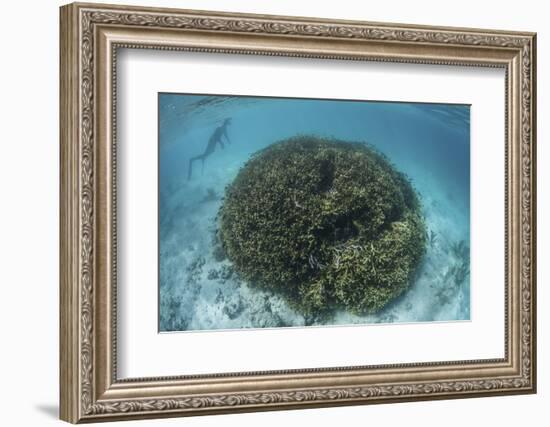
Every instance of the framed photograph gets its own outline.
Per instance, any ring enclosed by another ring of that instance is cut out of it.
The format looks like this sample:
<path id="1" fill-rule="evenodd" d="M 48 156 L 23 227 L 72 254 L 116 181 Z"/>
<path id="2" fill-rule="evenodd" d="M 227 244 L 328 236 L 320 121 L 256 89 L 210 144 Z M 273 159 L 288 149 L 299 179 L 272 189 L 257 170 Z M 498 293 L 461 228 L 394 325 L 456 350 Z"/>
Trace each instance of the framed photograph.
<path id="1" fill-rule="evenodd" d="M 531 33 L 87 4 L 73 4 L 61 7 L 61 213 L 60 354 L 61 418 L 71 423 L 146 418 L 528 393 L 536 392 L 536 307 L 535 34 Z"/>

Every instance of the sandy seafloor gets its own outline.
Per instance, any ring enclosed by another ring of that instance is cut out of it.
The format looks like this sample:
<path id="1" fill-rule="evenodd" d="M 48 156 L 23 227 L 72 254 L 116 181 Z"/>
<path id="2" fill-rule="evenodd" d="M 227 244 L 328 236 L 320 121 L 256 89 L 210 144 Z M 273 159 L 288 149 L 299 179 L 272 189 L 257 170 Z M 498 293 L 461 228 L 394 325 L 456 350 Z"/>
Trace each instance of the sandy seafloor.
<path id="1" fill-rule="evenodd" d="M 327 325 L 470 320 L 469 243 L 470 235 L 470 152 L 469 107 L 431 104 L 343 102 L 225 97 L 206 97 L 162 94 L 159 98 L 160 117 L 159 178 L 159 331 L 175 331 L 306 326 L 304 317 L 291 309 L 281 297 L 254 288 L 237 277 L 229 260 L 221 258 L 215 244 L 218 211 L 223 200 L 224 188 L 229 184 L 252 153 L 276 141 L 298 134 L 312 134 L 370 143 L 386 154 L 396 167 L 409 177 L 420 196 L 429 234 L 433 235 L 416 278 L 404 294 L 376 315 L 357 316 L 343 311 L 334 313 Z M 215 127 L 229 115 L 233 120 L 229 133 L 232 143 L 208 158 L 201 174 L 200 161 L 195 163 L 193 178 L 187 181 L 187 165 L 190 157 L 201 153 Z"/>

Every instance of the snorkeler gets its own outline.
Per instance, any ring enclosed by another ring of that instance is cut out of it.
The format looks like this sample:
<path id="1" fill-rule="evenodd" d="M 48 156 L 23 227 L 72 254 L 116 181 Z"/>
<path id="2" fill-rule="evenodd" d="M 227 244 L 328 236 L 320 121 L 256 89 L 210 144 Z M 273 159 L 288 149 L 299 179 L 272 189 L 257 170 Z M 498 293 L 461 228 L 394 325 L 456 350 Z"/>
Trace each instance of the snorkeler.
<path id="1" fill-rule="evenodd" d="M 231 118 L 226 118 L 221 126 L 218 126 L 213 133 L 209 140 L 206 148 L 202 155 L 200 155 L 193 157 L 189 160 L 188 176 L 188 180 L 190 180 L 192 175 L 192 168 L 193 162 L 200 159 L 202 162 L 202 172 L 204 169 L 204 163 L 207 157 L 211 155 L 215 150 L 217 142 L 219 143 L 222 149 L 225 148 L 221 137 L 225 137 L 226 141 L 230 144 L 231 142 L 228 136 L 227 131 L 228 125 L 232 124 L 231 123 Z"/>

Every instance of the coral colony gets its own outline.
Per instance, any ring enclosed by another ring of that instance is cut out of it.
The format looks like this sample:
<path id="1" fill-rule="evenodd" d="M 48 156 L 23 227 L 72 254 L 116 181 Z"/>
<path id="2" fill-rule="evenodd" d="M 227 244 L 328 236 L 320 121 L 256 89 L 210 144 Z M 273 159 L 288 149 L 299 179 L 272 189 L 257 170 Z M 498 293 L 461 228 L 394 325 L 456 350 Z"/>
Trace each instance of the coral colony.
<path id="1" fill-rule="evenodd" d="M 272 292 L 283 297 L 293 309 L 301 313 L 309 324 L 323 319 L 336 309 L 358 314 L 379 312 L 408 288 L 425 253 L 427 244 L 435 244 L 437 239 L 434 233 L 427 232 L 419 198 L 406 176 L 397 170 L 385 156 L 369 145 L 304 135 L 280 141 L 254 154 L 227 188 L 224 201 L 219 212 L 219 240 L 236 273 L 252 287 Z M 466 253 L 465 247 L 456 247 L 457 252 Z"/>

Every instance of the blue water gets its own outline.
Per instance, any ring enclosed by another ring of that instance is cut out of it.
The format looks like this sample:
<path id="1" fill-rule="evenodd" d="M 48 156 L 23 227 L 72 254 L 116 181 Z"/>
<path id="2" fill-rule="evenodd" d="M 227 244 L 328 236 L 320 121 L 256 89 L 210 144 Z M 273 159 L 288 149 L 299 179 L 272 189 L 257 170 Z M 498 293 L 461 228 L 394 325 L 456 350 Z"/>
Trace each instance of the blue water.
<path id="1" fill-rule="evenodd" d="M 277 141 L 299 134 L 310 134 L 352 141 L 366 141 L 388 156 L 397 168 L 408 176 L 420 196 L 429 232 L 434 233 L 417 278 L 404 295 L 377 314 L 360 316 L 338 311 L 328 325 L 465 320 L 470 319 L 470 285 L 469 270 L 464 275 L 464 264 L 469 268 L 470 218 L 470 107 L 462 105 L 327 100 L 171 94 L 159 94 L 159 221 L 160 245 L 159 268 L 159 323 L 161 331 L 172 331 L 304 326 L 304 317 L 292 310 L 280 297 L 252 288 L 233 274 L 230 261 L 216 256 L 214 242 L 216 219 L 225 188 L 234 179 L 240 168 L 253 153 Z M 223 150 L 218 144 L 214 153 L 206 159 L 202 172 L 200 160 L 194 163 L 192 180 L 187 179 L 189 158 L 203 153 L 212 132 L 228 117 L 233 118 L 228 130 L 230 142 Z M 462 266 L 462 274 L 456 273 L 458 265 Z"/>

